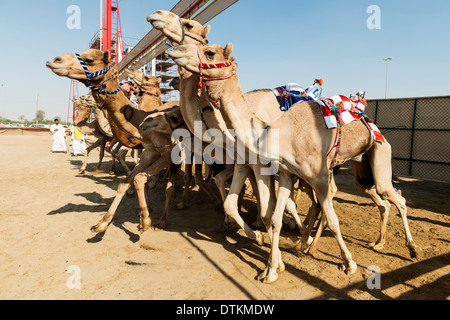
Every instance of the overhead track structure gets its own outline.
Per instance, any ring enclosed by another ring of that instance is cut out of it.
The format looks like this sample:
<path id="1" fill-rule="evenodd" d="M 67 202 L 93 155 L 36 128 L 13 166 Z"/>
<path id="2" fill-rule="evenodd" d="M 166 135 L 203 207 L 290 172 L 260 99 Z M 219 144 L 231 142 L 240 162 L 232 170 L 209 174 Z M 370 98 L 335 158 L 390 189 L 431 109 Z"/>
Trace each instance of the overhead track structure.
<path id="1" fill-rule="evenodd" d="M 159 30 L 151 29 L 135 47 L 118 63 L 118 67 L 120 75 L 120 80 L 127 78 L 123 71 L 127 68 L 139 69 L 141 68 L 159 56 L 169 48 L 164 42 L 165 38 L 163 34 Z M 203 25 L 237 2 L 239 0 L 198 0 L 194 2 L 191 0 L 182 0 L 170 10 L 182 18 L 189 18 L 195 20 Z"/>

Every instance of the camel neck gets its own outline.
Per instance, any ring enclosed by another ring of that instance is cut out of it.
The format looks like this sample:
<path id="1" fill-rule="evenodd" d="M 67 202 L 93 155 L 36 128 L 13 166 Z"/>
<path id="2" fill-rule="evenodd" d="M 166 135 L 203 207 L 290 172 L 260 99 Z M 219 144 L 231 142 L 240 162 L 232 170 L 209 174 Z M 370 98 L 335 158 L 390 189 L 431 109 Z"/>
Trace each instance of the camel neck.
<path id="1" fill-rule="evenodd" d="M 202 140 L 210 135 L 205 132 L 211 129 L 216 129 L 225 134 L 226 128 L 231 128 L 228 123 L 226 123 L 219 112 L 215 111 L 208 98 L 206 90 L 202 90 L 200 97 L 198 96 L 199 84 L 199 76 L 191 73 L 181 67 L 179 68 L 180 78 L 180 109 L 184 120 L 189 130 L 196 135 L 200 139 Z M 201 124 L 202 131 L 200 134 L 199 130 L 200 126 L 197 124 Z"/>
<path id="2" fill-rule="evenodd" d="M 225 121 L 230 124 L 233 129 L 252 130 L 264 129 L 268 126 L 250 110 L 244 97 L 242 89 L 239 83 L 238 75 L 236 75 L 229 79 L 210 81 L 205 81 L 209 99 L 213 105 L 219 109 Z"/>
<path id="3" fill-rule="evenodd" d="M 140 144 L 143 139 L 138 129 L 139 124 L 135 113 L 131 101 L 128 100 L 122 91 L 120 91 L 113 95 L 97 93 L 93 91 L 93 95 L 97 103 L 102 107 L 108 111 L 108 118 L 114 122 L 116 126 L 111 126 L 114 136 L 123 144 L 130 147 Z M 104 82 L 104 89 L 108 91 L 114 91 L 119 85 L 117 78 Z M 128 118 L 125 116 L 125 112 L 130 108 L 133 108 L 133 109 Z M 104 78 L 108 78 L 107 73 Z"/>
<path id="4" fill-rule="evenodd" d="M 143 94 L 142 96 L 138 98 L 139 109 L 148 112 L 152 112 L 154 111 L 163 105 L 159 96 L 155 96 L 144 93 Z"/>

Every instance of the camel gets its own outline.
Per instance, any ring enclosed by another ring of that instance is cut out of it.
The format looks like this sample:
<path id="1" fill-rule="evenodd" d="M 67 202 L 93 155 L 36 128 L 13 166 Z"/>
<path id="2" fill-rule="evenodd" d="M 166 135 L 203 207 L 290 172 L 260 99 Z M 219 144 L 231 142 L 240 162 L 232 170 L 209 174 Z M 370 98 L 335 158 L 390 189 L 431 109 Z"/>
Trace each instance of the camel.
<path id="1" fill-rule="evenodd" d="M 154 76 L 148 75 L 138 70 L 126 69 L 125 71 L 126 73 L 135 85 L 134 91 L 137 96 L 138 103 L 139 109 L 144 111 L 151 112 L 163 105 L 160 98 L 161 96 L 161 90 L 159 86 L 161 79 Z"/>
<path id="2" fill-rule="evenodd" d="M 161 79 L 154 76 L 147 75 L 139 70 L 126 69 L 125 71 L 131 80 L 137 85 L 139 93 L 138 96 L 138 101 L 140 109 L 148 111 L 154 111 L 152 109 L 146 106 L 156 99 L 160 101 L 161 91 L 159 88 L 159 84 L 161 81 Z M 218 205 L 217 199 L 210 189 L 206 185 L 204 180 L 202 176 L 202 165 L 198 163 L 195 167 L 195 181 L 198 186 L 213 200 L 216 205 Z M 192 164 L 185 164 L 185 168 L 186 174 L 192 172 Z M 185 209 L 185 200 L 175 206 L 179 209 Z M 192 179 L 189 177 L 185 177 L 187 183 Z"/>
<path id="3" fill-rule="evenodd" d="M 340 269 L 351 275 L 358 269 L 341 235 L 338 218 L 334 210 L 332 201 L 334 192 L 330 186 L 332 178 L 331 164 L 340 165 L 361 155 L 363 159 L 358 166 L 352 166 L 360 185 L 372 190 L 396 206 L 401 215 L 405 231 L 406 244 L 413 259 L 421 254 L 421 249 L 414 242 L 408 226 L 406 200 L 396 192 L 392 184 L 391 147 L 388 143 L 374 142 L 372 136 L 363 121 L 354 121 L 342 127 L 342 140 L 337 157 L 333 159 L 334 142 L 336 138 L 336 129 L 331 130 L 326 127 L 321 109 L 317 102 L 311 101 L 301 103 L 290 109 L 281 117 L 273 121 L 264 121 L 251 111 L 242 92 L 237 73 L 237 65 L 232 57 L 233 45 L 229 44 L 224 48 L 218 45 L 201 47 L 194 45 L 183 45 L 165 53 L 180 66 L 200 76 L 211 103 L 219 109 L 225 120 L 232 124 L 233 128 L 264 131 L 268 135 L 278 134 L 278 146 L 278 153 L 269 152 L 261 153 L 255 148 L 262 136 L 250 139 L 240 132 L 237 133 L 237 139 L 244 143 L 248 152 L 257 154 L 277 164 L 279 169 L 279 185 L 277 201 L 274 212 L 261 217 L 271 237 L 271 253 L 266 268 L 257 278 L 265 283 L 274 282 L 278 277 L 278 269 L 283 272 L 284 266 L 278 246 L 284 208 L 292 192 L 295 177 L 302 179 L 312 188 L 320 204 L 324 219 L 339 245 L 343 262 Z"/>
<path id="4" fill-rule="evenodd" d="M 196 134 L 198 138 L 204 141 L 205 131 L 209 129 L 217 129 L 226 134 L 228 127 L 220 113 L 212 107 L 204 93 L 198 99 L 198 76 L 189 72 L 185 68 L 179 67 L 180 83 L 180 105 L 182 114 L 187 126 L 192 133 Z M 226 219 L 230 216 L 239 217 L 238 208 L 239 197 L 246 178 L 248 176 L 257 199 L 263 197 L 267 198 L 274 185 L 273 177 L 260 177 L 261 185 L 257 185 L 254 175 L 260 173 L 260 164 L 249 166 L 245 164 L 237 164 L 233 166 L 228 166 L 226 170 L 217 175 L 215 180 L 220 192 L 226 213 Z M 203 45 L 208 43 L 207 35 L 210 31 L 210 25 L 204 27 L 196 21 L 181 18 L 171 12 L 159 10 L 148 16 L 147 20 L 157 29 L 161 31 L 173 44 L 192 44 Z M 260 117 L 267 120 L 280 117 L 282 113 L 276 98 L 271 90 L 260 90 L 244 94 L 246 99 L 254 112 Z M 298 216 L 293 196 L 288 203 L 286 210 L 293 216 L 300 230 L 306 230 Z M 233 180 L 229 193 L 236 191 L 238 197 L 228 197 L 225 188 L 225 182 L 238 172 L 246 176 L 238 182 Z M 269 210 L 270 205 L 274 205 L 272 197 L 268 207 L 258 200 L 259 211 Z M 263 238 L 261 232 L 255 231 L 255 237 L 259 245 L 263 245 Z M 195 131 L 195 123 L 202 123 L 202 132 Z M 292 221 L 286 217 L 285 221 L 293 228 Z M 254 224 L 258 228 L 262 222 L 258 219 Z M 231 209 L 233 214 L 228 213 Z M 224 137 L 221 141 L 226 141 Z M 219 147 L 224 149 L 224 145 Z"/>
<path id="5" fill-rule="evenodd" d="M 210 26 L 204 27 L 196 21 L 180 18 L 171 12 L 159 10 L 146 18 L 155 28 L 160 30 L 174 44 L 191 44 L 204 45 L 208 43 L 206 37 L 210 30 Z M 311 243 L 310 235 L 316 218 L 320 210 L 320 205 L 310 187 L 300 180 L 300 184 L 313 202 L 305 221 L 308 227 L 305 233 L 295 213 L 296 207 L 293 199 L 288 200 L 287 211 L 291 213 L 303 234 L 302 238 L 296 246 L 295 250 L 313 255 L 319 238 L 325 222 L 323 218 L 316 233 L 315 240 Z M 261 89 L 244 94 L 248 107 L 264 121 L 271 121 L 279 118 L 284 114 L 279 107 L 279 103 L 270 90 L 266 89 Z M 359 167 L 359 161 L 351 161 L 356 184 L 372 199 L 379 209 L 381 218 L 380 235 L 377 241 L 369 244 L 374 250 L 379 251 L 384 248 L 386 227 L 391 206 L 389 201 L 384 200 L 379 196 L 374 188 L 367 188 L 361 185 L 358 176 L 362 169 L 354 169 Z M 234 196 L 227 199 L 225 204 L 226 212 L 233 216 L 238 215 L 237 208 L 237 196 L 242 184 L 242 178 L 236 180 L 235 184 L 231 186 L 230 191 Z M 224 184 L 220 179 L 225 180 L 231 176 L 225 172 L 215 179 L 223 198 L 225 197 Z M 194 98 L 186 100 L 191 103 L 183 115 L 187 118 L 186 113 L 190 112 L 192 117 L 199 114 Z M 210 107 L 205 107 L 202 112 L 213 109 L 215 118 L 221 118 L 220 112 Z M 236 165 L 236 169 L 242 168 L 233 174 L 235 178 L 237 173 L 246 174 L 245 166 Z M 204 122 L 209 124 L 208 127 L 214 128 L 214 121 L 209 117 L 205 116 Z M 337 188 L 333 177 L 330 184 L 331 190 L 335 195 Z M 262 208 L 273 208 L 274 204 L 272 198 L 267 205 Z M 198 80 L 194 78 L 193 83 L 189 85 L 195 89 L 195 85 Z M 180 68 L 182 72 L 188 77 L 189 73 Z M 256 233 L 258 241 L 262 238 Z M 260 194 L 258 202 L 262 201 Z M 290 222 L 286 219 L 286 224 Z"/>
<path id="6" fill-rule="evenodd" d="M 105 150 L 109 150 L 106 147 L 107 142 L 114 146 L 116 144 L 113 136 L 110 130 L 109 124 L 103 112 L 92 104 L 94 103 L 89 98 L 93 99 L 91 95 L 87 95 L 90 97 L 83 96 L 75 101 L 76 105 L 77 105 L 74 124 L 82 133 L 92 135 L 98 139 L 85 150 L 83 163 L 79 170 L 80 173 L 84 173 L 87 166 L 87 159 L 91 151 L 100 146 L 99 162 L 96 170 L 100 170 Z M 116 148 L 109 148 L 112 156 L 112 165 L 110 171 L 111 175 L 116 172 L 115 162 L 116 158 L 122 165 L 127 173 L 130 174 L 131 172 L 125 161 L 125 157 L 129 149 L 124 150 L 120 150 L 120 145 Z M 87 123 L 93 110 L 95 114 L 95 120 L 89 123 Z M 118 153 L 114 150 L 119 150 Z"/>
<path id="7" fill-rule="evenodd" d="M 154 175 L 163 169 L 172 167 L 170 148 L 160 148 L 161 145 L 166 145 L 170 135 L 162 139 L 161 135 L 157 138 L 151 139 L 145 138 L 140 134 L 139 126 L 150 113 L 132 107 L 130 102 L 119 88 L 118 71 L 114 63 L 110 61 L 110 52 L 92 49 L 88 50 L 79 55 L 71 53 L 55 57 L 52 62 L 47 62 L 46 66 L 53 71 L 56 75 L 78 80 L 89 86 L 97 105 L 108 111 L 108 118 L 114 134 L 119 142 L 129 147 L 144 146 L 144 151 L 138 164 L 126 178 L 120 183 L 116 196 L 107 212 L 97 225 L 92 227 L 90 231 L 98 233 L 105 232 L 112 220 L 119 204 L 125 193 L 130 187 L 133 182 L 138 195 L 140 210 L 140 221 L 138 229 L 143 232 L 149 229 L 152 224 L 149 214 L 149 209 L 146 184 L 149 176 Z M 170 110 L 178 105 L 178 101 L 173 101 L 155 109 L 154 112 L 161 112 Z M 166 191 L 166 202 L 171 202 L 170 192 Z"/>

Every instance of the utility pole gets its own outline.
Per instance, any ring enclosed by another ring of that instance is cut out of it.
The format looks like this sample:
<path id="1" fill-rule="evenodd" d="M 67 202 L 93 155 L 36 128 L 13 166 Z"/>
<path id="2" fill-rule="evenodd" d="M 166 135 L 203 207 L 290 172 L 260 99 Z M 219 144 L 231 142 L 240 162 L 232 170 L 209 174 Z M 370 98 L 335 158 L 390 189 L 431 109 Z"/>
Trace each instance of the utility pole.
<path id="1" fill-rule="evenodd" d="M 382 60 L 386 61 L 386 75 L 385 92 L 385 99 L 387 99 L 388 85 L 388 65 L 389 61 L 393 60 L 393 58 L 391 57 L 387 57 L 389 58 L 385 58 Z"/>

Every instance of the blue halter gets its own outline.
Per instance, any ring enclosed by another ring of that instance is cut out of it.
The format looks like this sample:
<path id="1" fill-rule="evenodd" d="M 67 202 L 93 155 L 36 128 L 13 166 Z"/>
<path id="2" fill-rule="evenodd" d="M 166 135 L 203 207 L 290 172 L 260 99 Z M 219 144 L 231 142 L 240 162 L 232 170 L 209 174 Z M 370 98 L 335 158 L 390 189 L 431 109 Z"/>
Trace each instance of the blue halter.
<path id="1" fill-rule="evenodd" d="M 111 65 L 100 71 L 98 71 L 94 73 L 90 73 L 85 63 L 79 54 L 75 53 L 76 56 L 81 65 L 85 72 L 87 79 L 87 83 L 86 85 L 93 91 L 100 92 L 98 93 L 112 95 L 116 94 L 121 90 L 120 86 L 114 91 L 108 91 L 104 89 L 95 87 L 91 85 L 91 81 L 90 80 L 106 73 L 114 66 L 112 65 Z"/>

